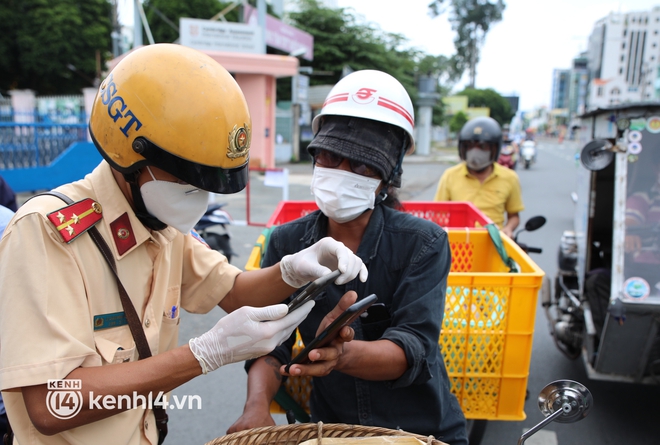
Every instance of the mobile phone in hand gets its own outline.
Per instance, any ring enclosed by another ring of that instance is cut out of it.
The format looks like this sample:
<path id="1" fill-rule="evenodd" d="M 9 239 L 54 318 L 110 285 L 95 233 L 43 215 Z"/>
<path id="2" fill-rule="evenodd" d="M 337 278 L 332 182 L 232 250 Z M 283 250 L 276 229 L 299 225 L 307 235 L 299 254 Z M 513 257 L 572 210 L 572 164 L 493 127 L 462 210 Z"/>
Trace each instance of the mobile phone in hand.
<path id="1" fill-rule="evenodd" d="M 353 304 L 347 309 L 337 318 L 322 332 L 318 335 L 295 357 L 286 365 L 285 372 L 289 372 L 291 365 L 296 364 L 302 364 L 309 363 L 308 355 L 311 350 L 321 348 L 328 345 L 336 338 L 343 327 L 349 325 L 355 320 L 373 304 L 378 300 L 376 294 L 372 294 Z"/>
<path id="2" fill-rule="evenodd" d="M 289 314 L 294 310 L 303 305 L 303 304 L 319 295 L 325 288 L 336 280 L 341 274 L 340 270 L 336 270 L 328 274 L 327 274 L 317 279 L 311 283 L 287 304 Z"/>

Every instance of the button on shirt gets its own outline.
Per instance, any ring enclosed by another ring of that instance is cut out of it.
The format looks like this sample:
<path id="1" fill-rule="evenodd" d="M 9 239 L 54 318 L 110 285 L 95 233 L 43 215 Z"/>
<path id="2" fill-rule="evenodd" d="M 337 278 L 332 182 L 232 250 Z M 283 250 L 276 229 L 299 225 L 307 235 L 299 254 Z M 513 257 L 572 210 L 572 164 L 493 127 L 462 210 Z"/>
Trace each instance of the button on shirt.
<path id="1" fill-rule="evenodd" d="M 493 164 L 493 172 L 481 183 L 479 179 L 469 173 L 466 164 L 463 162 L 455 166 L 451 167 L 444 172 L 439 182 L 434 201 L 464 201 L 471 202 L 499 227 L 503 227 L 505 220 L 505 213 L 515 214 L 524 210 L 520 185 L 517 174 L 513 171 L 496 163 Z"/>
<path id="2" fill-rule="evenodd" d="M 120 444 L 141 445 L 157 443 L 158 433 L 152 411 L 138 408 L 48 437 L 40 434 L 29 420 L 20 388 L 47 383 L 48 379 L 63 379 L 75 368 L 98 366 L 137 360 L 138 354 L 128 325 L 94 330 L 94 316 L 123 312 L 114 275 L 88 234 L 83 234 L 67 245 L 45 215 L 66 206 L 58 197 L 40 196 L 30 200 L 20 208 L 0 243 L 0 384 L 10 422 L 20 444 Z M 113 251 L 120 278 L 138 313 L 153 355 L 172 349 L 178 345 L 178 312 L 173 319 L 171 309 L 175 306 L 197 313 L 206 313 L 216 306 L 231 288 L 240 269 L 228 264 L 225 258 L 190 235 L 184 235 L 171 228 L 151 232 L 140 223 L 115 181 L 108 164 L 104 161 L 84 179 L 56 189 L 76 202 L 89 197 L 102 205 L 103 219 L 95 225 Z M 120 255 L 114 242 L 110 224 L 127 213 L 136 243 Z"/>
<path id="3" fill-rule="evenodd" d="M 408 370 L 396 381 L 366 381 L 335 371 L 324 377 L 314 378 L 311 399 L 312 421 L 378 426 L 434 436 L 453 445 L 467 444 L 465 433 L 465 419 L 456 398 L 451 394 L 445 366 L 438 346 L 451 254 L 446 233 L 434 223 L 379 205 L 374 210 L 357 253 L 369 269 L 369 278 L 365 284 L 356 279 L 344 285 L 332 285 L 316 299 L 316 306 L 299 327 L 303 341 L 306 345 L 312 340 L 323 317 L 331 311 L 345 292 L 355 290 L 361 299 L 373 293 L 379 297 L 377 303 L 368 309 L 367 315 L 352 324 L 356 340 L 390 340 L 404 350 L 409 366 Z M 326 236 L 328 220 L 321 212 L 317 211 L 302 218 L 275 228 L 270 237 L 263 263 L 264 267 L 275 263 L 285 255 L 297 252 Z M 283 363 L 289 362 L 294 336 L 271 354 Z"/>

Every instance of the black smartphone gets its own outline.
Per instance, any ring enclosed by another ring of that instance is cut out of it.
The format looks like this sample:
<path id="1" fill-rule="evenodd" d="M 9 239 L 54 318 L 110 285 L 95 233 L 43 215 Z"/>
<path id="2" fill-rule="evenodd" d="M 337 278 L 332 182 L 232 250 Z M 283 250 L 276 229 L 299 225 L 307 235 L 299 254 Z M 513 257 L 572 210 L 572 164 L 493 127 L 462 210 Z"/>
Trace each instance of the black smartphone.
<path id="1" fill-rule="evenodd" d="M 306 302 L 318 296 L 325 288 L 336 280 L 341 274 L 340 270 L 336 270 L 317 279 L 311 283 L 287 304 L 288 312 L 289 313 L 301 306 Z"/>
<path id="2" fill-rule="evenodd" d="M 323 347 L 327 345 L 331 342 L 338 336 L 339 332 L 344 326 L 349 325 L 378 300 L 376 294 L 372 294 L 355 303 L 347 309 L 337 318 L 322 332 L 317 336 L 297 355 L 286 366 L 285 370 L 288 374 L 291 365 L 296 364 L 303 364 L 309 362 L 308 355 L 311 350 Z"/>

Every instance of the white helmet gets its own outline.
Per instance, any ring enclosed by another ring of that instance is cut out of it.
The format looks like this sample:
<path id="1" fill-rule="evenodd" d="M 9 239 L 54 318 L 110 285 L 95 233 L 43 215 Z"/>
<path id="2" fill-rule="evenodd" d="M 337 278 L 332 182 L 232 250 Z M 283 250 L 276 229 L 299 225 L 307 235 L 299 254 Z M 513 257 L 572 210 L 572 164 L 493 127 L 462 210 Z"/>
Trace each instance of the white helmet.
<path id="1" fill-rule="evenodd" d="M 413 134 L 414 122 L 414 110 L 410 97 L 401 83 L 391 75 L 378 70 L 363 70 L 353 72 L 339 81 L 332 89 L 324 102 L 322 110 L 313 120 L 312 127 L 314 134 L 318 133 L 323 116 L 330 115 L 348 116 L 369 119 L 386 123 L 402 128 L 409 135 L 409 145 L 405 148 L 408 154 L 414 152 L 414 138 Z"/>

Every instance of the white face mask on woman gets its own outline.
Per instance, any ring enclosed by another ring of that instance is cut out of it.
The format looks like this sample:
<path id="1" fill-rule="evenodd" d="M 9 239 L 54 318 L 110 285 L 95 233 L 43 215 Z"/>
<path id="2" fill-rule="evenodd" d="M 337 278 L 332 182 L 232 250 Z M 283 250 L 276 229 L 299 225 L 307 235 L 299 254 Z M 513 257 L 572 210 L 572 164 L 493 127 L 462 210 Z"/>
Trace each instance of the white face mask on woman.
<path id="1" fill-rule="evenodd" d="M 182 184 L 166 181 L 157 180 L 154 176 L 149 167 L 146 168 L 153 179 L 140 187 L 141 194 L 147 211 L 164 223 L 185 234 L 189 233 L 205 212 L 208 205 L 209 193 L 189 184 Z"/>
<path id="2" fill-rule="evenodd" d="M 486 168 L 492 163 L 491 158 L 491 152 L 474 147 L 466 151 L 466 162 L 468 167 L 473 170 L 478 171 L 482 170 Z"/>
<path id="3" fill-rule="evenodd" d="M 374 208 L 375 198 L 375 192 L 381 183 L 380 179 L 366 177 L 339 169 L 314 166 L 311 189 L 320 210 L 329 218 L 339 223 L 344 223 L 355 219 L 365 211 Z"/>

